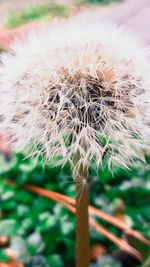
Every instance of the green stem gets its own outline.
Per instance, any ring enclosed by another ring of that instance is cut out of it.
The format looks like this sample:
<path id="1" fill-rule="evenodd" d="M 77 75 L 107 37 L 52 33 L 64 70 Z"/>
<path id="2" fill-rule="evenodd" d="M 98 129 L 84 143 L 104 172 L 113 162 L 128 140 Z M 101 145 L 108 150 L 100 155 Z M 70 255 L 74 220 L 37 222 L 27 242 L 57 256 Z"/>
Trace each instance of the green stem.
<path id="1" fill-rule="evenodd" d="M 79 153 L 78 153 L 75 159 L 75 163 L 76 168 L 75 173 L 76 193 L 76 267 L 89 267 L 89 223 L 88 206 L 89 202 L 88 191 L 87 170 L 86 168 L 81 165 L 78 168 L 78 163 L 80 158 Z"/>

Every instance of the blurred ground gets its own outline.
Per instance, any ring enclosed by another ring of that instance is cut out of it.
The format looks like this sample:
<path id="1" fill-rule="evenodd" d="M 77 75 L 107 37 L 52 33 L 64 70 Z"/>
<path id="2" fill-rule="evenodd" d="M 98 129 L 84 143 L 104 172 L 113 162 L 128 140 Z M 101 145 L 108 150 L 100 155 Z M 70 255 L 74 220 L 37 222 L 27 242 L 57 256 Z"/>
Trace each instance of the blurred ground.
<path id="1" fill-rule="evenodd" d="M 84 15 L 87 15 L 93 19 L 97 19 L 100 20 L 104 18 L 108 20 L 113 20 L 119 24 L 123 24 L 132 29 L 135 30 L 144 36 L 145 42 L 150 42 L 150 36 L 149 32 L 150 24 L 150 0 L 120 0 L 120 3 L 112 3 L 111 5 L 107 5 L 101 6 L 100 4 L 94 5 L 76 5 L 80 1 L 72 0 L 57 0 L 53 1 L 45 0 L 5 0 L 0 0 L 0 29 L 5 25 L 7 18 L 15 14 L 15 15 L 19 14 L 28 8 L 34 6 L 45 5 L 53 3 L 66 7 L 69 11 L 69 15 L 75 14 L 76 12 L 80 12 L 84 11 Z"/>
<path id="2" fill-rule="evenodd" d="M 122 11 L 121 14 L 120 21 L 124 20 L 123 21 L 128 27 L 139 32 L 142 36 L 143 37 L 145 42 L 149 44 L 150 44 L 150 6 L 150 2 L 149 0 L 145 0 L 141 1 L 135 0 L 132 1 L 132 7 L 130 13 L 129 10 L 129 5 L 131 1 L 128 0 L 126 4 L 127 6 L 128 4 L 128 8 L 125 9 L 124 14 Z"/>
<path id="3" fill-rule="evenodd" d="M 14 13 L 16 14 L 20 14 L 22 12 L 26 9 L 32 6 L 45 5 L 49 4 L 51 1 L 51 3 L 55 3 L 59 5 L 63 5 L 66 6 L 71 9 L 74 5 L 74 1 L 72 0 L 57 0 L 53 1 L 43 0 L 7 0 L 0 0 L 0 26 L 1 28 L 6 21 L 6 18 L 10 16 Z"/>
<path id="4" fill-rule="evenodd" d="M 54 3 L 57 5 L 61 5 L 65 7 L 69 10 L 69 15 L 71 15 L 75 14 L 79 12 L 86 11 L 97 12 L 101 14 L 99 15 L 105 15 L 105 14 L 110 12 L 115 5 L 116 8 L 116 4 L 106 5 L 99 5 L 101 4 L 93 5 L 82 4 L 78 4 L 77 5 L 78 1 L 72 0 L 58 0 L 52 1 L 44 0 L 27 0 L 29 1 L 24 0 L 18 1 L 20 0 L 1 0 L 0 3 L 0 27 L 1 29 L 4 25 L 6 21 L 6 17 L 7 18 L 14 14 L 19 14 L 25 10 L 26 9 L 34 6 L 45 5 L 49 5 L 50 3 Z"/>
<path id="5" fill-rule="evenodd" d="M 0 3 L 0 26 L 2 26 L 5 21 L 7 16 L 9 16 L 13 12 L 17 13 L 22 11 L 23 9 L 28 7 L 30 5 L 35 5 L 40 4 L 48 1 L 44 0 L 20 0 L 22 1 L 18 0 L 1 0 Z"/>
<path id="6" fill-rule="evenodd" d="M 18 28 L 20 26 L 28 23 L 29 22 L 33 22 L 41 20 L 50 20 L 54 18 L 54 17 L 58 17 L 71 16 L 78 13 L 81 13 L 83 17 L 87 15 L 89 20 L 92 15 L 92 20 L 99 16 L 104 17 L 110 13 L 113 9 L 113 5 L 115 7 L 119 4 L 114 4 L 115 0 L 112 0 L 112 5 L 101 5 L 104 0 L 99 0 L 99 4 L 89 4 L 91 0 L 31 0 L 25 0 L 21 1 L 17 0 L 12 0 L 4 1 L 6 0 L 1 0 L 0 5 L 0 49 L 4 49 L 9 47 L 9 46 L 16 36 L 18 36 L 21 38 L 31 29 L 29 28 L 35 27 L 35 22 L 27 26 Z M 17 27 L 17 30 L 12 29 Z"/>
<path id="7" fill-rule="evenodd" d="M 96 19 L 100 22 L 102 20 L 113 21 L 119 25 L 123 25 L 128 28 L 132 31 L 138 33 L 144 41 L 146 44 L 150 44 L 150 0 L 123 0 L 119 2 L 121 3 L 113 3 L 110 5 L 102 7 L 97 5 L 92 11 L 90 7 L 87 12 L 84 12 L 84 15 L 88 15 L 90 19 Z"/>

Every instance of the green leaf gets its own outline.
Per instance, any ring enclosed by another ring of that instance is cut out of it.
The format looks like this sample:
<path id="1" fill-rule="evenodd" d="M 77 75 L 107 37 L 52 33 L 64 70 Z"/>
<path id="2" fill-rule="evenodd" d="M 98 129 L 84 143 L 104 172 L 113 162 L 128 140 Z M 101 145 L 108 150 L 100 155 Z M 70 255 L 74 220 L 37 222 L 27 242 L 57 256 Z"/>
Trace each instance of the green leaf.
<path id="1" fill-rule="evenodd" d="M 150 267 L 150 255 L 148 258 L 142 266 L 143 267 Z"/>
<path id="2" fill-rule="evenodd" d="M 4 251 L 0 250 L 0 262 L 9 262 L 9 259 L 7 255 L 6 255 Z"/>
<path id="3" fill-rule="evenodd" d="M 150 253 L 150 248 L 149 246 L 144 244 L 144 243 L 139 240 L 136 239 L 136 238 L 129 236 L 128 237 L 129 243 L 138 251 L 141 253 L 143 259 L 146 260 Z"/>
<path id="4" fill-rule="evenodd" d="M 49 256 L 48 259 L 48 263 L 49 263 L 51 267 L 63 267 L 63 262 L 61 256 L 57 254 L 53 254 Z"/>
<path id="5" fill-rule="evenodd" d="M 30 255 L 30 253 L 27 241 L 23 239 L 23 238 L 19 236 L 16 236 L 11 239 L 11 244 L 9 248 L 16 252 L 17 259 L 22 262 L 24 262 Z"/>
<path id="6" fill-rule="evenodd" d="M 10 236 L 14 234 L 16 229 L 16 221 L 14 220 L 4 220 L 0 222 L 0 236 Z"/>
<path id="7" fill-rule="evenodd" d="M 108 255 L 105 256 L 102 256 L 98 258 L 97 265 L 97 267 L 121 267 L 121 264 L 113 259 L 114 258 Z"/>
<path id="8" fill-rule="evenodd" d="M 67 221 L 69 220 L 63 220 L 65 221 L 61 221 L 61 231 L 64 236 L 66 236 L 70 235 L 70 233 L 74 230 L 74 226 L 73 222 Z"/>
<path id="9" fill-rule="evenodd" d="M 43 252 L 44 248 L 45 248 L 45 244 L 44 243 L 41 235 L 39 234 L 41 233 L 35 232 L 31 234 L 28 239 L 28 243 L 30 247 L 30 252 L 31 250 L 34 251 L 34 255 L 35 254 Z"/>
<path id="10" fill-rule="evenodd" d="M 5 173 L 6 172 L 10 171 L 16 164 L 16 159 L 14 156 L 9 162 L 5 160 L 4 159 L 1 155 L 0 157 L 0 173 L 1 175 Z"/>

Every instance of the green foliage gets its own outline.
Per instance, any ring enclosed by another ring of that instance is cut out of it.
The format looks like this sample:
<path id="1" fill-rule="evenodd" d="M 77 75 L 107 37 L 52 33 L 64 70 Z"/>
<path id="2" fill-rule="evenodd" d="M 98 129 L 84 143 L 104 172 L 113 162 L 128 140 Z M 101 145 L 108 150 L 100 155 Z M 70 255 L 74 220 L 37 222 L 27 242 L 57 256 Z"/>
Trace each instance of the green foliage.
<path id="1" fill-rule="evenodd" d="M 98 258 L 97 267 L 121 267 L 121 264 L 114 260 L 112 257 L 108 256 L 103 256 Z"/>
<path id="2" fill-rule="evenodd" d="M 149 256 L 145 263 L 141 266 L 143 267 L 149 267 L 150 265 L 150 256 Z"/>
<path id="3" fill-rule="evenodd" d="M 9 236 L 13 235 L 14 231 L 16 230 L 14 230 L 15 228 L 16 222 L 17 221 L 13 220 L 9 219 L 11 220 L 4 220 L 0 222 L 0 237 L 3 236 Z"/>
<path id="4" fill-rule="evenodd" d="M 5 262 L 6 264 L 9 260 L 8 256 L 5 254 L 6 253 L 1 250 L 0 253 L 0 262 Z"/>
<path id="5" fill-rule="evenodd" d="M 118 1 L 120 0 L 77 0 L 78 3 L 83 4 L 87 3 L 96 4 L 108 4 L 112 2 Z"/>
<path id="6" fill-rule="evenodd" d="M 42 5 L 38 5 L 29 7 L 19 14 L 20 13 L 10 14 L 10 15 L 7 19 L 5 25 L 8 28 L 14 28 L 26 23 L 30 21 L 34 21 L 44 19 L 56 17 L 64 17 L 68 16 L 70 11 L 67 5 L 57 4 L 56 1 L 52 1 L 52 0 L 47 3 L 48 4 Z M 86 4 L 86 3 L 97 4 L 107 4 L 116 1 L 120 1 L 118 0 L 76 0 L 75 3 L 75 5 Z"/>
<path id="7" fill-rule="evenodd" d="M 58 4 L 52 2 L 48 4 L 41 6 L 33 6 L 29 8 L 24 10 L 22 13 L 17 15 L 13 14 L 9 16 L 6 22 L 6 27 L 9 28 L 13 28 L 21 25 L 26 23 L 30 21 L 32 21 L 49 18 L 56 16 L 58 17 L 59 16 L 63 17 L 68 15 L 68 10 L 66 6 Z"/>
<path id="8" fill-rule="evenodd" d="M 11 248 L 17 250 L 18 259 L 27 264 L 27 266 L 33 266 L 37 259 L 36 257 L 41 257 L 41 262 L 45 262 L 52 267 L 62 267 L 70 263 L 69 267 L 73 266 L 75 243 L 75 221 L 74 216 L 67 210 L 59 204 L 38 195 L 30 193 L 23 189 L 22 185 L 27 183 L 58 192 L 74 197 L 75 193 L 74 183 L 71 174 L 69 165 L 64 166 L 64 168 L 51 166 L 47 164 L 43 168 L 42 160 L 33 158 L 31 159 L 24 159 L 24 156 L 20 154 L 14 154 L 11 161 L 7 164 L 2 158 L 0 163 L 1 169 L 0 195 L 1 197 L 0 212 L 2 215 L 2 219 L 0 223 L 0 232 L 11 237 Z M 127 171 L 121 170 L 114 170 L 115 179 L 111 174 L 105 166 L 105 168 L 94 171 L 94 167 L 90 171 L 90 200 L 91 204 L 109 214 L 114 215 L 121 209 L 124 217 L 129 221 L 131 226 L 140 231 L 148 238 L 150 238 L 150 168 L 150 157 L 147 156 L 147 164 L 140 166 L 136 166 Z M 91 244 L 99 242 L 105 246 L 109 252 L 113 252 L 117 248 L 100 234 L 91 229 Z M 104 226 L 113 233 L 121 236 L 120 231 L 113 227 L 101 221 Z M 130 238 L 130 242 L 142 252 L 148 249 L 140 246 L 141 244 Z M 8 182 L 8 178 L 15 183 L 15 186 Z M 144 256 L 147 258 L 148 250 Z"/>

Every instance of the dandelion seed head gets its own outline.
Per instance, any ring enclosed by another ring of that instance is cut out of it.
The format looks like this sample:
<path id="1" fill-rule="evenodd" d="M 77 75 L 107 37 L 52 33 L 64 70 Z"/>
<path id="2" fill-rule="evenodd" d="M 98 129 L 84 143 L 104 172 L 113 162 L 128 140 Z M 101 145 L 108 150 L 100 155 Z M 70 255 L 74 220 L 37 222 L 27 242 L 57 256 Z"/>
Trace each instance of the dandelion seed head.
<path id="1" fill-rule="evenodd" d="M 80 155 L 80 163 L 89 166 L 93 160 L 98 166 L 105 159 L 110 169 L 115 165 L 124 167 L 128 167 L 134 161 L 138 159 L 144 159 L 143 150 L 147 144 L 149 136 L 149 120 L 148 116 L 150 96 L 150 80 L 148 70 L 149 65 L 147 51 L 136 37 L 123 29 L 112 25 L 98 25 L 73 19 L 68 21 L 57 21 L 31 33 L 24 42 L 16 41 L 12 46 L 11 52 L 2 56 L 0 71 L 0 103 L 1 107 L 0 116 L 0 124 L 1 130 L 7 130 L 11 135 L 11 139 L 15 149 L 25 149 L 32 154 L 43 155 L 44 161 L 48 161 L 56 157 L 60 157 L 59 163 L 70 161 L 73 165 L 73 157 L 78 151 Z"/>

